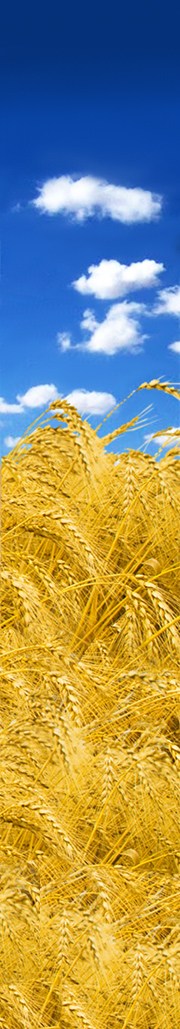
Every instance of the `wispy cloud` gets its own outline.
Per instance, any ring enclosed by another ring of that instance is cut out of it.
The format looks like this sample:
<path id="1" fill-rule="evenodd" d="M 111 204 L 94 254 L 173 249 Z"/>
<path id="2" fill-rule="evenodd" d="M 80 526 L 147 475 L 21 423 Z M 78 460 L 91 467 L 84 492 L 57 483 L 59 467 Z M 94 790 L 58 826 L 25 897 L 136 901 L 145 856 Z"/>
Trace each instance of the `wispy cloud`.
<path id="1" fill-rule="evenodd" d="M 81 324 L 81 330 L 86 333 L 90 333 L 90 338 L 81 343 L 76 344 L 73 349 L 79 349 L 87 352 L 107 354 L 111 356 L 120 351 L 133 352 L 135 353 L 142 349 L 143 343 L 147 336 L 142 334 L 140 324 L 140 314 L 146 311 L 145 305 L 136 303 L 137 302 L 128 303 L 125 301 L 119 304 L 111 305 L 110 309 L 105 317 L 102 321 L 98 322 L 92 310 L 85 310 Z M 59 346 L 61 334 L 58 334 Z"/>
<path id="2" fill-rule="evenodd" d="M 176 285 L 173 287 L 169 287 L 160 291 L 158 295 L 158 301 L 155 305 L 153 313 L 157 314 L 167 314 L 174 315 L 180 317 L 180 285 Z"/>
<path id="3" fill-rule="evenodd" d="M 11 403 L 5 402 L 7 401 L 3 399 L 5 398 L 0 397 L 0 413 L 3 414 L 14 414 L 21 413 L 25 410 L 22 404 Z"/>
<path id="4" fill-rule="evenodd" d="M 19 212 L 22 208 L 21 204 L 19 203 L 21 202 L 17 202 L 11 209 L 12 213 L 14 213 Z"/>
<path id="5" fill-rule="evenodd" d="M 100 299 L 114 299 L 123 296 L 128 293 L 143 288 L 150 288 L 157 284 L 157 278 L 160 273 L 164 271 L 164 265 L 153 260 L 145 259 L 140 262 L 131 263 L 129 266 L 122 264 L 115 260 L 108 260 L 104 259 L 97 265 L 91 265 L 88 269 L 88 273 L 89 277 L 83 275 L 72 283 L 73 287 L 80 293 L 84 295 L 90 294 Z"/>
<path id="6" fill-rule="evenodd" d="M 180 354 L 180 340 L 178 341 L 173 342 L 175 343 L 169 344 L 168 350 L 169 349 L 170 349 L 178 354 Z"/>
<path id="7" fill-rule="evenodd" d="M 106 181 L 90 176 L 78 178 L 65 175 L 58 178 L 54 177 L 46 181 L 38 191 L 39 195 L 31 202 L 37 210 L 53 215 L 59 213 L 70 215 L 78 222 L 82 222 L 89 217 L 100 215 L 102 217 L 109 217 L 114 220 L 129 224 L 135 222 L 147 222 L 160 216 L 162 205 L 162 196 L 139 188 L 130 188 L 110 184 Z"/>
<path id="8" fill-rule="evenodd" d="M 10 435 L 8 435 L 4 440 L 5 446 L 9 449 L 13 449 L 19 441 L 21 437 L 18 436 L 14 437 Z"/>

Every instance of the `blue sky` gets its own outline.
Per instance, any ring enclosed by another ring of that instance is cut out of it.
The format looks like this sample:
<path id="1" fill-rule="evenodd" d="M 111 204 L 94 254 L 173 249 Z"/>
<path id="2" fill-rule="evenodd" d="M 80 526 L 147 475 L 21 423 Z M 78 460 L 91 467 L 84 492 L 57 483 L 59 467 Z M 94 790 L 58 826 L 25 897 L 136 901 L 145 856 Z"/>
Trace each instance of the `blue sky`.
<path id="1" fill-rule="evenodd" d="M 176 382 L 180 381 L 180 87 L 178 10 L 171 7 L 171 23 L 166 22 L 162 6 L 145 12 L 143 6 L 131 4 L 124 11 L 119 4 L 112 3 L 107 14 L 100 5 L 87 10 L 80 4 L 59 11 L 56 3 L 48 11 L 39 4 L 38 9 L 7 6 L 2 15 L 0 124 L 1 128 L 1 283 L 0 406 L 1 455 L 7 454 L 14 442 L 57 396 L 68 397 L 95 428 L 112 408 L 145 381 L 155 378 Z M 118 453 L 126 447 L 144 447 L 154 455 L 158 441 L 151 442 L 146 437 L 167 427 L 179 428 L 179 403 L 158 393 L 144 392 L 134 396 L 107 421 L 99 434 L 111 431 L 152 403 L 140 429 L 110 447 Z"/>

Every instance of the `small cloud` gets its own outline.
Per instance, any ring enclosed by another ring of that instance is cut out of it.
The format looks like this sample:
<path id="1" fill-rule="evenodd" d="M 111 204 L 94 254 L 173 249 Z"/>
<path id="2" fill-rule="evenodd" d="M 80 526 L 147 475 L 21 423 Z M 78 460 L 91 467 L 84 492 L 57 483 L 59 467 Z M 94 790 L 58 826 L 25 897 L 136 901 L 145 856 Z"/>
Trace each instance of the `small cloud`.
<path id="1" fill-rule="evenodd" d="M 145 310 L 143 304 L 133 303 L 128 303 L 125 301 L 119 304 L 112 305 L 106 316 L 101 322 L 91 321 L 94 316 L 89 313 L 85 312 L 81 327 L 91 333 L 90 340 L 76 346 L 78 348 L 93 353 L 103 353 L 111 356 L 120 351 L 133 352 L 135 353 L 141 349 L 146 336 L 141 334 L 139 319 L 139 315 Z"/>
<path id="2" fill-rule="evenodd" d="M 57 339 L 58 345 L 61 350 L 65 352 L 71 348 L 71 339 L 69 334 L 65 333 L 58 333 L 57 335 Z"/>
<path id="3" fill-rule="evenodd" d="M 175 342 L 169 345 L 168 349 L 170 349 L 175 352 L 179 354 L 180 354 L 180 339 L 179 341 L 175 341 Z"/>
<path id="4" fill-rule="evenodd" d="M 180 442 L 180 435 L 174 435 L 175 432 L 178 433 L 180 427 L 174 427 L 157 436 L 153 439 L 152 435 L 148 434 L 144 436 L 144 440 L 147 444 L 151 442 L 153 443 L 155 447 L 160 446 L 165 446 L 169 448 L 175 445 L 179 446 Z"/>
<path id="5" fill-rule="evenodd" d="M 5 436 L 4 442 L 5 444 L 8 449 L 13 449 L 20 440 L 21 437 L 17 436 L 18 437 L 14 437 L 10 435 L 9 434 L 6 438 Z"/>
<path id="6" fill-rule="evenodd" d="M 93 295 L 99 299 L 115 299 L 137 289 L 153 287 L 157 282 L 157 277 L 164 269 L 163 264 L 159 264 L 155 261 L 146 259 L 140 262 L 135 262 L 128 266 L 121 264 L 115 260 L 109 260 L 103 259 L 99 265 L 91 265 L 88 269 L 89 278 L 83 275 L 72 283 L 76 291 L 84 295 L 88 294 Z"/>
<path id="7" fill-rule="evenodd" d="M 173 287 L 169 287 L 159 292 L 159 302 L 155 306 L 153 313 L 158 314 L 167 314 L 174 315 L 180 318 L 180 286 L 176 285 Z"/>
<path id="8" fill-rule="evenodd" d="M 101 415 L 105 414 L 113 408 L 116 404 L 116 398 L 110 393 L 94 391 L 88 391 L 84 389 L 77 389 L 68 394 L 65 399 L 70 404 L 77 408 L 78 412 L 81 414 Z"/>
<path id="9" fill-rule="evenodd" d="M 54 400 L 58 399 L 59 394 L 56 388 L 53 384 L 45 384 L 32 387 L 22 396 L 18 395 L 16 399 L 21 402 L 22 402 L 25 408 L 37 408 L 49 403 Z"/>
<path id="10" fill-rule="evenodd" d="M 91 216 L 109 217 L 117 221 L 129 224 L 137 222 L 148 222 L 160 215 L 162 204 L 162 197 L 140 188 L 128 188 L 111 184 L 106 181 L 90 176 L 78 178 L 65 175 L 47 180 L 38 191 L 40 195 L 31 202 L 36 209 L 51 215 L 61 213 L 66 216 L 70 215 L 77 221 L 81 223 Z"/>

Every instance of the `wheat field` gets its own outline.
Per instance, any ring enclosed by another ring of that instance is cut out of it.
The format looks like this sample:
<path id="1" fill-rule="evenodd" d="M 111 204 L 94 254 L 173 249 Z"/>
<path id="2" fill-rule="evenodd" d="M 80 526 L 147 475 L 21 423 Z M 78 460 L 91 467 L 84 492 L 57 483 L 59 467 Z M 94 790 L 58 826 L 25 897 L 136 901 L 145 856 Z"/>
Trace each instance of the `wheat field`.
<path id="1" fill-rule="evenodd" d="M 132 448 L 119 456 L 105 451 L 119 431 L 101 437 L 68 404 L 60 400 L 53 403 L 1 464 L 1 727 L 0 944 L 0 1026 L 4 1029 L 126 1029 L 178 1029 L 180 1022 L 180 546 L 179 496 L 180 466 L 178 445 L 162 451 L 157 459 Z M 180 394 L 173 386 L 153 380 L 138 389 L 162 389 L 180 401 Z M 119 435 L 135 428 L 138 418 L 120 426 Z"/>

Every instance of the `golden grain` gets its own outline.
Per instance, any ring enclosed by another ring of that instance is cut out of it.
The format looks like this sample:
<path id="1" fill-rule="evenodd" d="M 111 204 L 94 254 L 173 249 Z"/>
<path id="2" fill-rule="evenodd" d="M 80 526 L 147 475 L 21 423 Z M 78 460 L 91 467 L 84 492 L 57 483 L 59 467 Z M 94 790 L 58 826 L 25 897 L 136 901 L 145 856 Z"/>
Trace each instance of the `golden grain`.
<path id="1" fill-rule="evenodd" d="M 2 463 L 1 687 L 0 892 L 0 1025 L 5 1029 L 90 1029 L 159 1029 L 176 1029 L 180 1022 L 180 940 L 179 935 L 180 845 L 179 786 L 180 764 L 180 686 L 179 679 L 180 609 L 179 447 L 174 448 L 159 460 L 132 449 L 121 454 L 118 465 L 105 448 L 128 428 L 132 431 L 143 422 L 144 413 L 101 439 L 67 402 L 57 400 L 30 430 Z M 138 388 L 161 390 L 179 400 L 180 394 L 175 387 L 155 380 Z"/>

